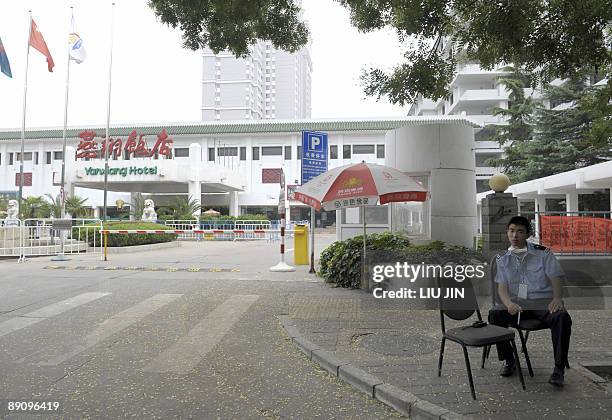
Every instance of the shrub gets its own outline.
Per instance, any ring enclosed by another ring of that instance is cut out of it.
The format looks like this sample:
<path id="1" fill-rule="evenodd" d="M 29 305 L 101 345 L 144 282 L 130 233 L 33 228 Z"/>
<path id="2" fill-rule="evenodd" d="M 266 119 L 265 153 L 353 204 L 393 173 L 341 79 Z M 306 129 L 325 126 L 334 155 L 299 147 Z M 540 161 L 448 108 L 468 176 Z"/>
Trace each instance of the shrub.
<path id="1" fill-rule="evenodd" d="M 176 240 L 177 234 L 108 234 L 108 247 L 120 247 L 141 245 L 168 242 Z M 132 222 L 126 221 L 120 221 L 118 222 L 107 222 L 104 226 L 105 229 L 114 230 L 171 230 L 172 228 L 160 224 L 137 221 Z M 85 240 L 85 228 L 87 231 L 87 238 L 90 246 L 93 246 L 95 237 L 96 244 L 100 240 L 99 225 L 91 226 L 80 229 L 81 238 Z M 73 228 L 73 238 L 79 238 L 79 229 Z"/>
<path id="2" fill-rule="evenodd" d="M 359 288 L 362 270 L 363 236 L 357 236 L 343 241 L 337 241 L 322 251 L 320 258 L 320 266 L 319 275 L 328 282 L 335 283 L 339 286 L 349 288 Z M 404 250 L 411 245 L 406 235 L 399 233 L 385 232 L 380 234 L 369 234 L 366 238 L 366 252 L 379 251 Z"/>
<path id="3" fill-rule="evenodd" d="M 366 248 L 368 263 L 373 264 L 404 262 L 419 264 L 443 264 L 449 262 L 465 265 L 486 260 L 481 253 L 465 247 L 445 244 L 441 241 L 436 241 L 423 245 L 410 245 L 408 238 L 401 234 L 386 232 L 381 234 L 372 234 L 367 236 Z M 360 288 L 362 269 L 363 236 L 358 236 L 342 241 L 337 241 L 322 251 L 320 258 L 320 266 L 319 275 L 328 282 L 335 283 L 340 287 L 351 288 Z"/>

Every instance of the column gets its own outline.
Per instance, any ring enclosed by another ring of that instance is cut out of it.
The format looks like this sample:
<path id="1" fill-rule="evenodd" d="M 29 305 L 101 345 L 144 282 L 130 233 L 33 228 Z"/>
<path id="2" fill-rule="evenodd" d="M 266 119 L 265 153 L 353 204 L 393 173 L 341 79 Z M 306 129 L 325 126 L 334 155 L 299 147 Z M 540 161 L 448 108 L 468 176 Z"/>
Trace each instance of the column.
<path id="1" fill-rule="evenodd" d="M 196 199 L 200 204 L 201 202 L 201 185 L 200 181 L 189 181 L 188 184 L 188 197 L 191 201 L 191 199 Z M 201 213 L 201 209 L 197 209 L 193 214 L 193 216 L 199 218 L 199 217 Z"/>
<path id="2" fill-rule="evenodd" d="M 567 215 L 576 215 L 579 210 L 578 199 L 578 191 L 573 191 L 565 194 L 566 208 Z"/>
<path id="3" fill-rule="evenodd" d="M 544 215 L 546 210 L 546 195 L 538 195 L 535 200 L 535 230 L 534 235 L 539 243 L 540 237 L 540 216 Z"/>
<path id="4" fill-rule="evenodd" d="M 239 209 L 238 192 L 234 191 L 233 191 L 229 193 L 229 215 L 232 216 L 239 216 Z"/>

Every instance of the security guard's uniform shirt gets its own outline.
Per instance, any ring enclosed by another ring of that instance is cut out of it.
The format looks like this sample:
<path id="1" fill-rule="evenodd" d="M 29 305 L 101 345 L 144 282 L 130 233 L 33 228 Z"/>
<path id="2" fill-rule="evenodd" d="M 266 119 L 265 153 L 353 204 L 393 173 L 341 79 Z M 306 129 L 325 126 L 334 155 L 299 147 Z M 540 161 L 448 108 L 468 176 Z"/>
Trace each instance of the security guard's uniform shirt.
<path id="1" fill-rule="evenodd" d="M 519 284 L 523 283 L 527 284 L 527 300 L 553 298 L 553 292 L 551 278 L 564 276 L 564 272 L 556 258 L 549 248 L 527 242 L 527 252 L 519 253 L 515 253 L 509 250 L 504 254 L 497 257 L 497 271 L 495 279 L 495 283 L 507 283 L 510 295 L 513 300 L 517 299 L 519 288 Z"/>

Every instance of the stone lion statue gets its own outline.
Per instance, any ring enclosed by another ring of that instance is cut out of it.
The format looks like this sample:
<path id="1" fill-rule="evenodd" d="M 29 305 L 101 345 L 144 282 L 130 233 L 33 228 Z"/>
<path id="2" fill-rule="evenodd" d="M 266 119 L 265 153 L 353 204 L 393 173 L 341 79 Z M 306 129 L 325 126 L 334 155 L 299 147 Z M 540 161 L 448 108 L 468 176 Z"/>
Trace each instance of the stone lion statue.
<path id="1" fill-rule="evenodd" d="M 154 222 L 157 221 L 157 215 L 154 208 L 154 201 L 151 199 L 146 199 L 144 202 L 144 207 L 141 220 L 144 221 Z"/>
<path id="2" fill-rule="evenodd" d="M 7 215 L 6 219 L 9 220 L 15 220 L 19 219 L 19 204 L 17 200 L 13 199 L 12 199 L 8 201 L 7 210 Z"/>

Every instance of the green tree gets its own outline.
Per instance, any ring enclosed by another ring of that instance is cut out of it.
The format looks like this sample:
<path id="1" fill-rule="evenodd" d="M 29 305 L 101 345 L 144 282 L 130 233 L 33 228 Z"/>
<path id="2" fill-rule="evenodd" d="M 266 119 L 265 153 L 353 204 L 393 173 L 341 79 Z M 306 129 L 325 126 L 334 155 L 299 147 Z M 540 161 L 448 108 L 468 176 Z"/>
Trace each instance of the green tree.
<path id="1" fill-rule="evenodd" d="M 195 199 L 182 197 L 177 197 L 169 206 L 172 213 L 173 219 L 178 220 L 191 220 L 196 218 L 192 215 L 199 210 L 201 210 L 201 206 L 198 200 Z"/>
<path id="2" fill-rule="evenodd" d="M 525 94 L 525 90 L 531 83 L 530 75 L 515 67 L 507 67 L 502 69 L 511 73 L 498 78 L 498 82 L 504 85 L 509 92 L 508 108 L 495 108 L 493 113 L 503 119 L 505 123 L 490 125 L 494 130 L 494 134 L 490 139 L 499 143 L 504 150 L 504 157 L 497 159 L 490 159 L 485 162 L 488 166 L 498 167 L 513 180 L 515 168 L 525 165 L 528 157 L 525 153 L 525 143 L 532 140 L 535 121 L 534 116 L 535 110 L 541 105 Z"/>
<path id="3" fill-rule="evenodd" d="M 130 215 L 136 220 L 141 220 L 144 207 L 144 198 L 141 193 L 137 193 L 132 196 L 132 200 L 130 203 Z"/>
<path id="4" fill-rule="evenodd" d="M 66 213 L 68 213 L 74 218 L 80 218 L 85 217 L 88 213 L 88 211 L 84 204 L 87 200 L 87 198 L 82 198 L 78 196 L 70 196 L 72 197 L 67 197 L 65 201 L 65 205 Z"/>
<path id="5" fill-rule="evenodd" d="M 75 218 L 80 218 L 86 215 L 88 211 L 84 204 L 87 200 L 87 198 L 82 198 L 78 196 L 73 196 L 71 197 L 67 197 L 65 203 L 65 212 Z M 48 193 L 43 197 L 46 198 L 43 212 L 47 215 L 45 217 L 61 218 L 61 197 L 59 193 L 55 196 Z"/>
<path id="6" fill-rule="evenodd" d="M 609 83 L 602 87 L 594 87 L 587 84 L 587 76 L 573 78 L 558 86 L 548 86 L 545 90 L 544 97 L 550 104 L 550 109 L 542 106 L 533 107 L 531 116 L 525 115 L 524 119 L 528 122 L 526 130 L 522 130 L 520 121 L 510 119 L 507 127 L 499 126 L 497 139 L 503 146 L 508 141 L 513 142 L 506 148 L 506 157 L 494 162 L 502 165 L 513 182 L 522 182 L 596 164 L 612 159 L 612 123 L 610 119 L 612 103 L 612 90 Z"/>
<path id="7" fill-rule="evenodd" d="M 22 219 L 39 218 L 46 218 L 50 215 L 46 213 L 48 203 L 43 197 L 39 196 L 31 196 L 22 200 L 20 211 Z"/>
<path id="8" fill-rule="evenodd" d="M 250 46 L 258 40 L 269 40 L 279 49 L 295 52 L 308 41 L 308 30 L 305 24 L 299 20 L 300 7 L 292 0 L 235 0 L 231 1 L 215 0 L 201 0 L 196 2 L 187 0 L 149 0 L 149 5 L 162 22 L 174 28 L 179 27 L 183 33 L 183 46 L 194 51 L 207 46 L 216 53 L 228 49 L 237 56 L 248 55 Z"/>
<path id="9" fill-rule="evenodd" d="M 375 68 L 364 71 L 363 78 L 366 94 L 377 96 L 387 95 L 392 103 L 404 104 L 414 102 L 418 94 L 435 100 L 447 96 L 448 85 L 456 69 L 458 59 L 477 62 L 489 70 L 499 62 L 511 63 L 535 74 L 535 80 L 541 83 L 559 77 L 568 77 L 586 69 L 601 69 L 611 65 L 612 59 L 605 33 L 612 20 L 612 10 L 609 0 L 556 1 L 534 0 L 407 0 L 399 1 L 377 0 L 336 0 L 350 11 L 351 23 L 363 33 L 387 27 L 392 28 L 407 47 L 403 62 L 398 64 L 390 73 Z M 249 46 L 257 39 L 271 40 L 276 47 L 294 51 L 307 42 L 308 31 L 299 18 L 299 7 L 294 0 L 235 0 L 230 2 L 217 0 L 150 0 L 149 5 L 164 24 L 182 29 L 184 46 L 193 50 L 208 46 L 215 52 L 227 49 L 237 56 L 247 55 Z M 452 40 L 454 48 L 443 49 L 444 40 Z"/>

